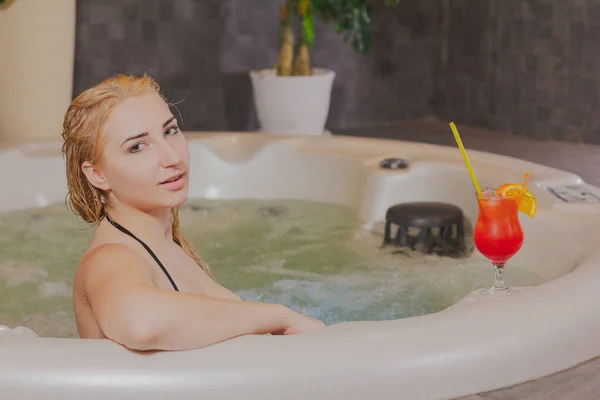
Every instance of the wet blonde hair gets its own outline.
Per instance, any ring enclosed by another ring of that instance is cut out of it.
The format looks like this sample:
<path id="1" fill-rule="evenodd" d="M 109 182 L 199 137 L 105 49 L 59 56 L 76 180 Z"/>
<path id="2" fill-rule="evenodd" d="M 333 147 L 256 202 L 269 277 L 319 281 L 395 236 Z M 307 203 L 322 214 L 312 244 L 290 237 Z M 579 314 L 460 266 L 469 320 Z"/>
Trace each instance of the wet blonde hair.
<path id="1" fill-rule="evenodd" d="M 101 135 L 103 128 L 113 109 L 125 99 L 142 95 L 153 91 L 162 97 L 158 83 L 146 74 L 140 77 L 121 74 L 107 79 L 81 93 L 73 100 L 64 117 L 62 137 L 64 141 L 62 149 L 66 164 L 66 172 L 68 192 L 66 201 L 73 212 L 87 222 L 96 225 L 105 217 L 105 211 L 101 201 L 102 191 L 91 184 L 82 170 L 82 162 L 87 161 L 95 166 L 101 159 L 105 143 Z M 174 241 L 205 271 L 212 277 L 211 271 L 189 242 L 180 231 L 179 220 L 179 207 L 173 207 L 172 212 L 172 236 Z"/>

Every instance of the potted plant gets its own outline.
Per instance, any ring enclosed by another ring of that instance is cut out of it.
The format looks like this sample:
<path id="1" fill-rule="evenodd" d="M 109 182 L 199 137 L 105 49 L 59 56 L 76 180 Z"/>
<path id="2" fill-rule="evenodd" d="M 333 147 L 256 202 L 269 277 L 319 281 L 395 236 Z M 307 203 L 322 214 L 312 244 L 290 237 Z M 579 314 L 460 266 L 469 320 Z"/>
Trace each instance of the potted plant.
<path id="1" fill-rule="evenodd" d="M 335 75 L 334 71 L 324 68 L 313 68 L 310 59 L 310 50 L 314 45 L 313 17 L 316 16 L 327 23 L 331 23 L 342 36 L 345 43 L 351 42 L 353 49 L 360 53 L 365 53 L 370 49 L 372 32 L 375 27 L 372 17 L 372 4 L 376 0 L 286 0 L 280 7 L 280 33 L 278 58 L 275 68 L 250 71 L 256 109 L 262 133 L 323 135 L 329 110 L 331 90 Z M 380 0 L 389 6 L 398 4 L 400 0 Z"/>
<path id="2" fill-rule="evenodd" d="M 4 144 L 14 144 L 43 139 L 60 139 L 63 117 L 72 99 L 75 38 L 75 12 L 76 0 L 0 0 L 0 49 L 2 49 L 2 67 L 0 75 L 0 142 Z"/>

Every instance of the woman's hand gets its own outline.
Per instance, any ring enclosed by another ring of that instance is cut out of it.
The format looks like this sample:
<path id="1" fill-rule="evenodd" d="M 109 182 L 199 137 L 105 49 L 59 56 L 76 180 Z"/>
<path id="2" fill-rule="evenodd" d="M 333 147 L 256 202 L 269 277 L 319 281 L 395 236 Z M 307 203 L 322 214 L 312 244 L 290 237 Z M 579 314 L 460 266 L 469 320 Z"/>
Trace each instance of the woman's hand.
<path id="1" fill-rule="evenodd" d="M 281 330 L 277 332 L 274 332 L 274 334 L 285 335 L 308 333 L 316 331 L 326 327 L 326 325 L 321 321 L 307 316 L 303 314 L 297 312 L 289 308 L 286 308 L 287 311 L 285 327 Z"/>

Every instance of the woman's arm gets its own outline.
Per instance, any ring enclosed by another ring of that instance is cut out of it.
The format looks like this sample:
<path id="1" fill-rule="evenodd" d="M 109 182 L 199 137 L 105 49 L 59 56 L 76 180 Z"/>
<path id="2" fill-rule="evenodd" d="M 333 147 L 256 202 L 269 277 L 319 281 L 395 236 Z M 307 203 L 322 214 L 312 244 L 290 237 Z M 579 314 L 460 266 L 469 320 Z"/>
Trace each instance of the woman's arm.
<path id="1" fill-rule="evenodd" d="M 198 348 L 245 334 L 284 333 L 306 332 L 324 327 L 321 322 L 297 313 L 281 305 L 214 298 L 207 296 L 162 290 L 156 288 L 144 266 L 144 260 L 135 252 L 122 244 L 106 244 L 91 250 L 82 261 L 81 265 L 87 298 L 95 318 L 106 337 L 129 348 L 137 350 L 180 350 Z"/>

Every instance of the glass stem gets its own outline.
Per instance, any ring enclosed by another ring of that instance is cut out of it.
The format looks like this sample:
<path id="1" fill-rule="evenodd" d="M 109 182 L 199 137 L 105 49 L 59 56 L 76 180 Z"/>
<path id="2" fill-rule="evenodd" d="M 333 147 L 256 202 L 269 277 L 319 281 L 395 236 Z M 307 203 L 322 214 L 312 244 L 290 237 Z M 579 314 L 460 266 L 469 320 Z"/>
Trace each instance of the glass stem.
<path id="1" fill-rule="evenodd" d="M 495 271 L 495 278 L 494 289 L 497 290 L 503 290 L 507 289 L 507 287 L 504 282 L 503 275 L 503 273 L 504 263 L 493 263 L 493 264 Z"/>

